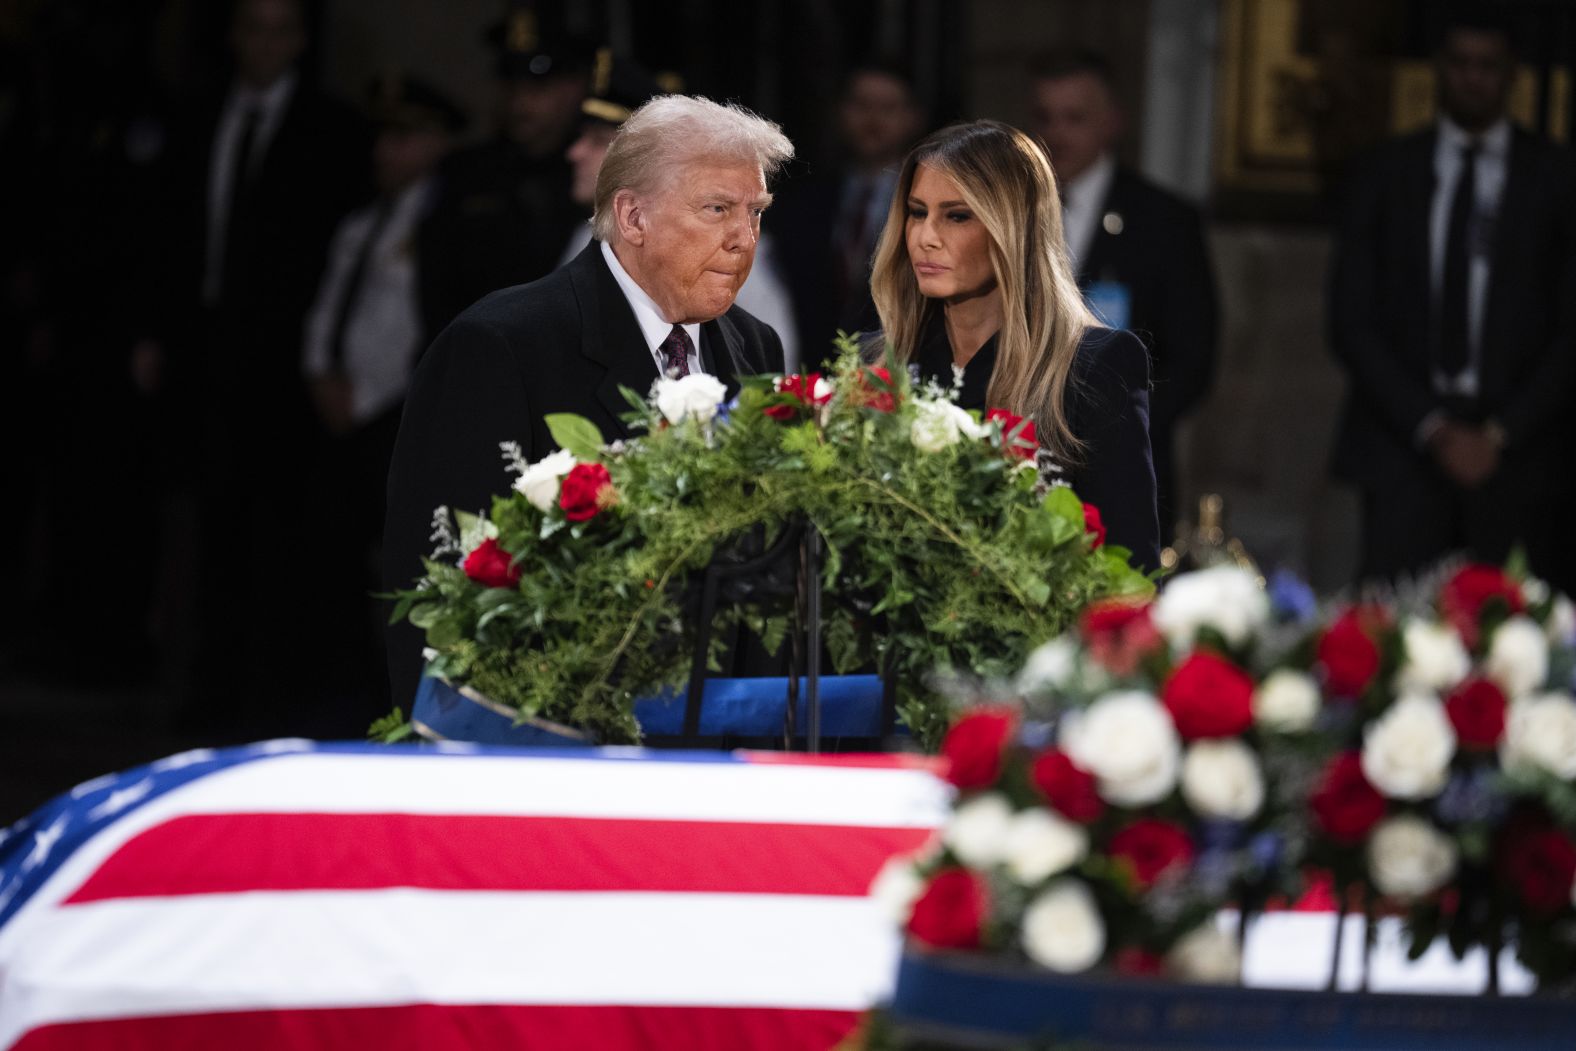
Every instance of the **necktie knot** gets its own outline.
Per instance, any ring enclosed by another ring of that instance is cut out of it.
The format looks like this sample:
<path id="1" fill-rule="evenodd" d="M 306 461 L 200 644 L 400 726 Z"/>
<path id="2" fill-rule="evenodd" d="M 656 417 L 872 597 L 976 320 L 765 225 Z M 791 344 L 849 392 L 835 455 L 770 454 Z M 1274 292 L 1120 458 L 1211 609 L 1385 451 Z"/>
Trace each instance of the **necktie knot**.
<path id="1" fill-rule="evenodd" d="M 664 362 L 664 370 L 670 377 L 678 378 L 690 375 L 689 361 L 692 345 L 689 335 L 680 324 L 675 324 L 660 346 Z"/>

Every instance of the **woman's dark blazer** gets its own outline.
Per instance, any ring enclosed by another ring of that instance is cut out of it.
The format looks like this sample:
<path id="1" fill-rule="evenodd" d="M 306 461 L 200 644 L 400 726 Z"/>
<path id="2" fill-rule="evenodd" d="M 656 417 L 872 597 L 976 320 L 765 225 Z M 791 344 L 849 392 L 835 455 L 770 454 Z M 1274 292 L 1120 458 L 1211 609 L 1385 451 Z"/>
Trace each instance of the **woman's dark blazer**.
<path id="1" fill-rule="evenodd" d="M 1090 327 L 1083 332 L 1063 401 L 1070 429 L 1084 446 L 1076 461 L 1064 465 L 1065 475 L 1080 499 L 1099 508 L 1109 542 L 1132 550 L 1134 564 L 1148 571 L 1158 567 L 1160 543 L 1156 504 L 1156 483 L 1149 436 L 1150 365 L 1146 349 L 1135 335 L 1124 330 Z M 916 358 L 921 377 L 952 385 L 952 359 L 944 328 L 937 316 L 926 327 Z M 986 393 L 996 360 L 997 340 L 993 336 L 966 365 L 959 403 L 965 408 L 987 410 Z"/>

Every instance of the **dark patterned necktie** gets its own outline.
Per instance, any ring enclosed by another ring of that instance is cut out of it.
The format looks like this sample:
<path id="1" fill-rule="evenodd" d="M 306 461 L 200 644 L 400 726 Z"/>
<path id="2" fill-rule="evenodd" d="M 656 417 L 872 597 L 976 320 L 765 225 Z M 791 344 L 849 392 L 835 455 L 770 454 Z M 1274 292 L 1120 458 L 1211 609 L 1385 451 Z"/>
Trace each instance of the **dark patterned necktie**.
<path id="1" fill-rule="evenodd" d="M 690 337 L 681 325 L 675 324 L 669 334 L 660 345 L 660 350 L 663 356 L 665 373 L 670 377 L 677 378 L 689 375 L 689 358 L 692 347 Z"/>

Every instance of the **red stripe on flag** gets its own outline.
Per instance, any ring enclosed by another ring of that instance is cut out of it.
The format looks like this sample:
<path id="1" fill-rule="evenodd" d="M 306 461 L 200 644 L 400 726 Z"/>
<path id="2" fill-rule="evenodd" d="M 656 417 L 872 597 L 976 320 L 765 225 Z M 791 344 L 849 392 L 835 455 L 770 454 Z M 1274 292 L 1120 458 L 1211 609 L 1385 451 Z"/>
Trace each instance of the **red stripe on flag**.
<path id="1" fill-rule="evenodd" d="M 146 830 L 111 855 L 64 904 L 120 898 L 257 891 L 340 890 L 409 887 L 443 890 L 693 892 L 862 896 L 888 857 L 917 849 L 933 834 L 927 829 L 723 822 L 462 815 L 263 813 L 183 816 Z"/>
<path id="2" fill-rule="evenodd" d="M 273 1051 L 278 1048 L 378 1048 L 382 1051 L 438 1051 L 481 1048 L 536 1049 L 593 1048 L 599 1051 L 644 1051 L 651 1048 L 682 1048 L 688 1051 L 720 1051 L 831 1048 L 851 1032 L 859 1016 L 852 1012 L 761 1008 L 576 1006 L 456 1006 L 408 1005 L 399 1007 L 303 1009 L 100 1020 L 46 1026 L 24 1035 L 11 1051 L 166 1051 L 170 1048 L 222 1048 L 226 1051 Z"/>

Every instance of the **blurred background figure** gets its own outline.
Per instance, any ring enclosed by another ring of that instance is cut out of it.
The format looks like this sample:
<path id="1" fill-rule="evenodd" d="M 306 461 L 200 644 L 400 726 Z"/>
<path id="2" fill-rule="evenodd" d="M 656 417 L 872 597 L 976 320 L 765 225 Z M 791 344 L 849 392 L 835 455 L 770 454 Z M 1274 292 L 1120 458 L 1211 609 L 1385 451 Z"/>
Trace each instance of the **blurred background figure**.
<path id="1" fill-rule="evenodd" d="M 376 201 L 347 215 L 334 234 L 318 295 L 306 322 L 302 364 L 325 440 L 313 468 L 311 506 L 337 509 L 319 522 L 318 563 L 325 584 L 321 599 L 305 611 L 307 632 L 322 659 L 302 673 L 308 688 L 322 697 L 311 709 L 310 733 L 322 736 L 356 736 L 389 707 L 383 684 L 380 604 L 368 597 L 377 587 L 385 485 L 405 392 L 423 337 L 417 288 L 416 231 L 430 204 L 435 170 L 466 123 L 459 106 L 422 80 L 393 71 L 376 77 L 368 89 L 367 114 L 377 130 L 372 151 Z"/>
<path id="2" fill-rule="evenodd" d="M 1449 552 L 1463 550 L 1480 559 L 1500 563 L 1516 543 L 1525 544 L 1534 570 L 1568 589 L 1572 587 L 1570 538 L 1562 506 L 1570 491 L 1571 398 L 1576 368 L 1576 168 L 1565 150 L 1511 124 L 1506 112 L 1515 63 L 1508 25 L 1482 10 L 1459 14 L 1445 29 L 1436 54 L 1439 115 L 1432 127 L 1385 143 L 1354 166 L 1340 224 L 1330 288 L 1330 331 L 1334 352 L 1347 373 L 1348 393 L 1335 448 L 1335 473 L 1359 487 L 1362 499 L 1361 579 L 1394 578 L 1423 568 Z"/>
<path id="3" fill-rule="evenodd" d="M 198 512 L 196 662 L 185 719 L 203 725 L 237 716 L 240 697 L 269 695 L 289 674 L 278 659 L 294 642 L 290 611 L 297 606 L 279 585 L 315 544 L 304 481 L 318 435 L 300 368 L 303 322 L 314 296 L 329 239 L 339 218 L 367 194 L 368 151 L 363 125 L 351 110 L 317 90 L 299 63 L 309 44 L 305 9 L 299 0 L 242 0 L 235 6 L 228 37 L 234 70 L 225 93 L 195 117 L 172 167 L 167 228 L 151 246 L 172 268 L 164 277 L 165 307 L 152 338 L 135 350 L 138 369 L 168 352 L 170 380 L 187 412 Z"/>
<path id="4" fill-rule="evenodd" d="M 1074 48 L 1043 53 L 1030 62 L 1031 129 L 1047 146 L 1063 200 L 1065 234 L 1074 269 L 1090 306 L 1110 327 L 1135 331 L 1150 352 L 1152 372 L 1150 434 L 1157 482 L 1159 522 L 1166 541 L 1180 516 L 1189 513 L 1179 492 L 1173 444 L 1175 427 L 1209 392 L 1216 354 L 1218 314 L 1212 267 L 1198 209 L 1118 161 L 1114 151 L 1126 127 L 1109 61 L 1096 52 Z"/>
<path id="5" fill-rule="evenodd" d="M 575 205 L 590 210 L 594 201 L 597 178 L 614 135 L 633 110 L 663 90 L 637 63 L 615 57 L 605 47 L 596 53 L 590 96 L 584 101 L 580 133 L 566 153 L 572 168 L 572 195 Z M 735 299 L 736 304 L 775 329 L 782 342 L 786 367 L 791 370 L 798 364 L 795 324 L 788 290 L 777 270 L 774 241 L 763 232 L 758 243 L 754 264 L 747 280 Z M 575 227 L 560 263 L 568 263 L 592 241 L 588 221 Z"/>
<path id="6" fill-rule="evenodd" d="M 925 130 L 924 115 L 916 97 L 910 73 L 896 64 L 875 61 L 858 64 L 846 77 L 836 113 L 842 155 L 836 167 L 785 183 L 765 223 L 779 243 L 779 256 L 792 293 L 804 362 L 811 369 L 832 355 L 831 341 L 838 330 L 872 332 L 879 326 L 869 288 L 871 262 L 905 154 Z"/>
<path id="7" fill-rule="evenodd" d="M 571 171 L 565 152 L 577 132 L 587 91 L 592 48 L 584 39 L 566 32 L 560 18 L 549 19 L 532 4 L 518 6 L 486 35 L 495 51 L 499 106 L 497 135 L 488 141 L 455 152 L 442 167 L 435 204 L 421 231 L 421 291 L 425 336 L 429 342 L 461 311 L 491 291 L 541 278 L 555 268 L 575 227 L 590 215 L 571 200 Z"/>

